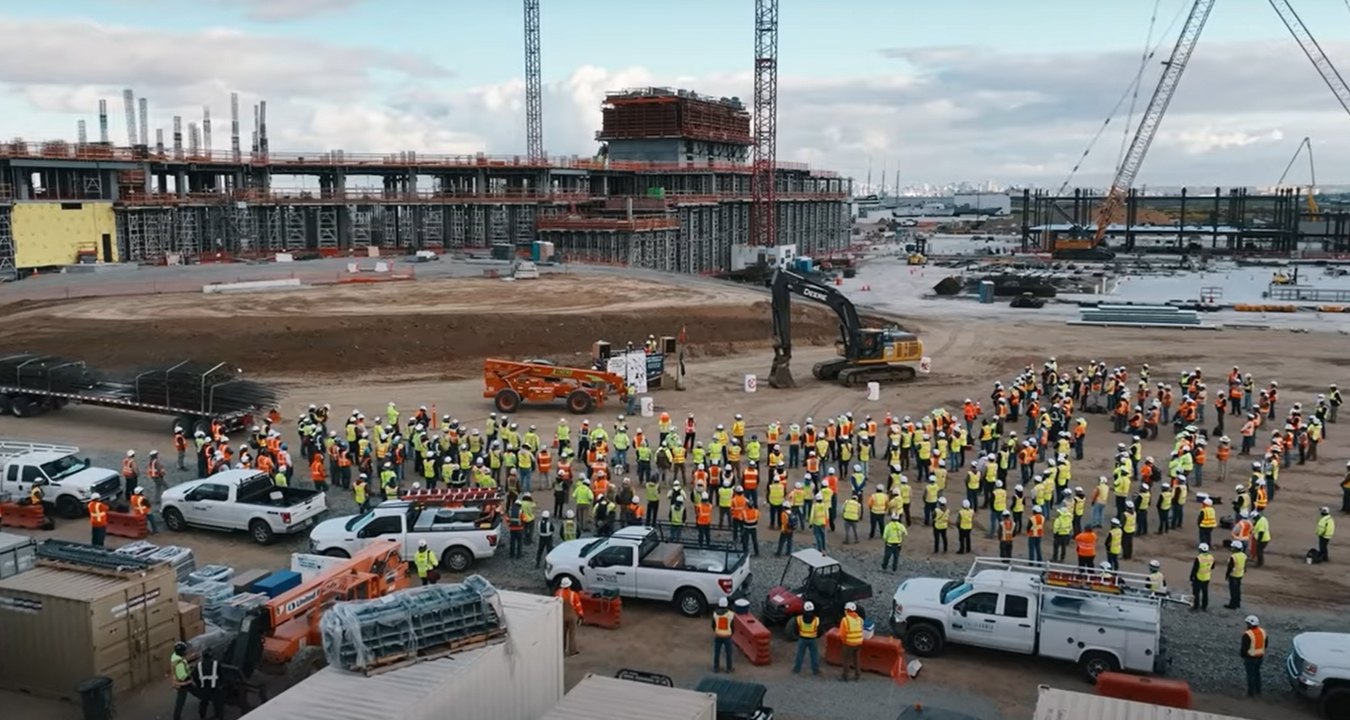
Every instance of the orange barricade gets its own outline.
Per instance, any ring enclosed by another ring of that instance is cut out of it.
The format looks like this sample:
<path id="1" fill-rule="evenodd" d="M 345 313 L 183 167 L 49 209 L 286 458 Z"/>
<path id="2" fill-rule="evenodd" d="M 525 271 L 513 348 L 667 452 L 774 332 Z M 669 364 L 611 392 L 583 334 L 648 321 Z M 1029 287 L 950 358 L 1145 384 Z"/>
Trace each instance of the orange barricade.
<path id="1" fill-rule="evenodd" d="M 42 505 L 32 505 L 9 502 L 10 503 L 0 503 L 0 525 L 28 529 L 51 529 L 55 525 L 46 515 Z"/>
<path id="2" fill-rule="evenodd" d="M 621 599 L 617 597 L 609 598 L 602 597 L 591 593 L 583 592 L 581 598 L 583 613 L 583 624 L 610 629 L 616 629 L 620 627 L 622 606 Z"/>
<path id="3" fill-rule="evenodd" d="M 1141 676 L 1118 672 L 1105 672 L 1098 676 L 1096 684 L 1097 694 L 1108 697 L 1185 709 L 1190 709 L 1192 705 L 1192 692 L 1187 682 L 1182 680 Z"/>
<path id="4" fill-rule="evenodd" d="M 734 615 L 732 642 L 747 658 L 754 665 L 768 665 L 771 661 L 771 653 L 770 649 L 771 633 L 756 617 L 747 613 Z"/>
<path id="5" fill-rule="evenodd" d="M 897 639 L 885 637 L 875 637 L 864 640 L 859 653 L 859 665 L 861 670 L 891 676 L 898 661 L 903 671 L 906 662 L 903 646 Z M 825 636 L 826 645 L 824 655 L 825 661 L 832 665 L 843 665 L 843 644 L 837 627 L 829 630 Z"/>
<path id="6" fill-rule="evenodd" d="M 110 511 L 108 515 L 107 533 L 111 535 L 136 539 L 142 539 L 149 536 L 148 526 L 146 516 L 136 514 Z"/>

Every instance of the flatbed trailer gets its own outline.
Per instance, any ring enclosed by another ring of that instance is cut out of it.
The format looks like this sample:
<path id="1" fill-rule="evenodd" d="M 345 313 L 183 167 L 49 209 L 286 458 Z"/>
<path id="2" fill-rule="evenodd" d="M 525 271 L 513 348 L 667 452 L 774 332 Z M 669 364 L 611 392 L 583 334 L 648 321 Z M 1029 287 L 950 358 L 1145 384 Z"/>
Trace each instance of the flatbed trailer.
<path id="1" fill-rule="evenodd" d="M 189 435 L 198 430 L 208 431 L 213 421 L 223 424 L 228 431 L 250 426 L 267 413 L 263 405 L 240 408 L 237 401 L 218 400 L 224 388 L 241 380 L 232 375 L 222 380 L 224 362 L 203 371 L 189 368 L 187 360 L 163 369 L 142 372 L 122 380 L 92 380 L 82 387 L 70 387 L 70 383 L 57 383 L 57 371 L 76 372 L 87 371 L 84 361 L 65 360 L 45 355 L 25 353 L 0 357 L 0 414 L 24 418 L 60 409 L 72 403 L 97 406 L 173 417 L 173 427 L 181 427 Z M 193 403 L 180 392 L 177 397 L 168 388 L 170 373 L 193 376 L 198 385 L 195 395 L 201 402 Z M 155 387 L 156 378 L 161 380 L 162 387 Z"/>

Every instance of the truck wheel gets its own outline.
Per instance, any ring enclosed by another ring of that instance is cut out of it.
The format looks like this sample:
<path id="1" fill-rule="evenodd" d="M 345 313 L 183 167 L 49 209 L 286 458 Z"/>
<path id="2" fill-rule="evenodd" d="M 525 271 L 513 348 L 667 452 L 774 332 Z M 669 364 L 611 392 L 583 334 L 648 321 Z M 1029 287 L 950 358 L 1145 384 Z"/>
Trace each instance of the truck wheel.
<path id="1" fill-rule="evenodd" d="M 570 412 L 574 414 L 583 414 L 588 413 L 593 409 L 595 404 L 593 399 L 588 393 L 583 390 L 578 389 L 571 392 L 567 397 L 567 406 Z"/>
<path id="2" fill-rule="evenodd" d="M 185 530 L 187 526 L 185 520 L 180 511 L 174 508 L 167 508 L 162 512 L 166 526 L 177 533 Z"/>
<path id="3" fill-rule="evenodd" d="M 186 425 L 184 429 L 188 429 L 192 430 L 194 434 L 199 431 L 209 437 L 210 429 L 210 423 L 204 419 L 197 419 L 191 423 L 190 429 Z"/>
<path id="4" fill-rule="evenodd" d="M 182 416 L 174 419 L 170 429 L 169 428 L 171 437 L 175 428 L 181 428 L 186 438 L 191 439 L 195 430 L 193 426 L 192 418 L 186 416 Z"/>
<path id="5" fill-rule="evenodd" d="M 1350 717 L 1350 687 L 1332 687 L 1324 690 L 1319 704 L 1321 713 L 1328 720 L 1339 720 Z"/>
<path id="6" fill-rule="evenodd" d="M 1115 657 L 1109 653 L 1098 651 L 1084 653 L 1079 662 L 1080 668 L 1089 682 L 1095 683 L 1099 675 L 1105 672 L 1114 672 L 1120 669 L 1119 663 Z"/>
<path id="7" fill-rule="evenodd" d="M 249 523 L 248 529 L 251 536 L 255 542 L 261 545 L 268 545 L 272 543 L 274 539 L 274 535 L 269 525 L 264 520 L 256 519 Z"/>
<path id="8" fill-rule="evenodd" d="M 496 393 L 494 400 L 495 406 L 498 412 L 510 414 L 517 412 L 521 403 L 521 396 L 515 390 L 508 388 L 504 388 Z"/>
<path id="9" fill-rule="evenodd" d="M 905 634 L 905 643 L 912 652 L 921 657 L 931 657 L 940 653 L 943 649 L 944 641 L 941 632 L 931 624 L 925 623 L 920 623 L 911 626 Z"/>
<path id="10" fill-rule="evenodd" d="M 680 612 L 687 617 L 699 617 L 706 612 L 708 603 L 702 592 L 694 588 L 684 588 L 676 592 L 675 603 Z"/>
<path id="11" fill-rule="evenodd" d="M 55 502 L 55 506 L 56 514 L 63 518 L 70 519 L 75 519 L 79 518 L 85 514 L 85 507 L 74 497 L 68 495 L 58 496 Z"/>
<path id="12" fill-rule="evenodd" d="M 441 558 L 441 564 L 447 569 L 453 572 L 461 573 L 467 570 L 472 564 L 474 559 L 472 553 L 466 549 L 461 547 L 453 547 L 444 551 Z"/>
<path id="13" fill-rule="evenodd" d="M 18 418 L 22 418 L 29 417 L 36 414 L 36 410 L 26 397 L 19 395 L 10 397 L 10 410 L 13 415 Z"/>
<path id="14" fill-rule="evenodd" d="M 322 553 L 324 556 L 345 559 L 349 559 L 350 555 L 348 552 L 340 548 L 329 548 Z"/>

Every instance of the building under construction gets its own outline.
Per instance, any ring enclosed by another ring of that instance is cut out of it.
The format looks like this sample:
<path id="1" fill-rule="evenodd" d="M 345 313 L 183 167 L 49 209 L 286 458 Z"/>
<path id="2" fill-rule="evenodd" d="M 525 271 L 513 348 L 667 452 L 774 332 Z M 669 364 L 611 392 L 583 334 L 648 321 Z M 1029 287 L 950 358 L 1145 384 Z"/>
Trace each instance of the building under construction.
<path id="1" fill-rule="evenodd" d="M 282 153 L 269 150 L 265 103 L 254 107 L 255 127 L 250 147 L 240 149 L 237 101 L 233 100 L 230 149 L 212 150 L 209 111 L 184 132 L 177 117 L 167 146 L 161 129 L 151 145 L 142 98 L 139 125 L 127 90 L 128 146 L 108 139 L 106 105 L 101 103 L 99 140 L 87 141 L 82 122 L 77 142 L 0 143 L 0 272 L 92 261 L 153 263 L 194 261 L 203 257 L 255 257 L 273 253 L 363 255 L 373 246 L 386 254 L 530 245 L 535 240 L 550 241 L 565 260 L 620 264 L 687 273 L 725 272 L 748 256 L 751 166 L 745 161 L 751 140 L 749 115 L 736 98 L 711 98 L 681 90 L 650 88 L 612 94 L 605 99 L 598 155 L 531 162 L 523 156 L 319 153 Z M 800 165 L 777 165 L 777 244 L 794 245 L 802 255 L 828 254 L 848 243 L 850 180 Z M 313 178 L 303 192 L 282 186 L 291 177 Z"/>

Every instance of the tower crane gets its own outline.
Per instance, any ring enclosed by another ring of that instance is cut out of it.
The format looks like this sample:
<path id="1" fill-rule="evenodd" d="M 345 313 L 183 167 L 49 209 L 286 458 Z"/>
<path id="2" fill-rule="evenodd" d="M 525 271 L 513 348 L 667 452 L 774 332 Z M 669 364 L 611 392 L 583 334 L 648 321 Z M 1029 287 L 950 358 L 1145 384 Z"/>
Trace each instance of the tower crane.
<path id="1" fill-rule="evenodd" d="M 524 16 L 524 40 L 526 104 L 527 158 L 533 164 L 541 164 L 547 160 L 543 145 L 542 94 L 542 83 L 540 43 L 540 0 L 523 0 Z"/>
<path id="2" fill-rule="evenodd" d="M 754 122 L 753 137 L 755 141 L 751 181 L 750 245 L 760 247 L 773 247 L 777 245 L 776 221 L 776 143 L 778 0 L 755 0 L 755 41 L 753 117 Z"/>
<path id="3" fill-rule="evenodd" d="M 1153 140 L 1187 65 L 1216 0 L 1195 0 L 1152 95 L 1121 163 L 1116 172 L 1106 197 L 1097 210 L 1097 225 L 1093 239 L 1057 238 L 1054 247 L 1054 256 L 1061 257 L 1096 253 L 1102 244 L 1113 215 L 1121 208 Z"/>

